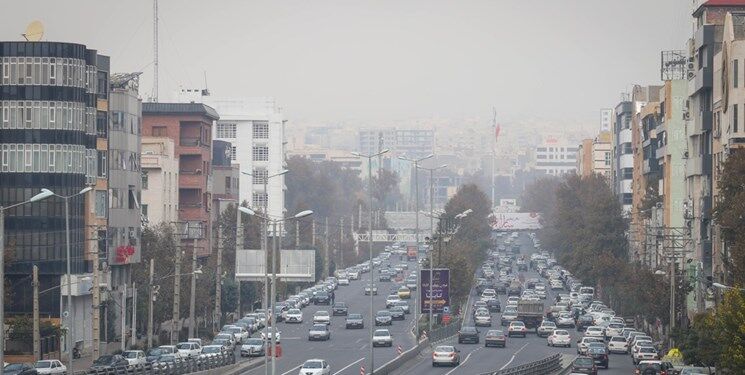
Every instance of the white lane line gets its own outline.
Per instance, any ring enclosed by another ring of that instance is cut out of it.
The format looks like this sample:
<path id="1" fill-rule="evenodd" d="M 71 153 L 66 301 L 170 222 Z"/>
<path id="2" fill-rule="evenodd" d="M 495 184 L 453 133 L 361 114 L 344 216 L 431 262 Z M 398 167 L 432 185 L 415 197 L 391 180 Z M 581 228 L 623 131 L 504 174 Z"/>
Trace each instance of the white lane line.
<path id="1" fill-rule="evenodd" d="M 369 344 L 366 344 L 361 347 L 360 348 L 359 350 L 364 350 L 367 346 Z"/>
<path id="2" fill-rule="evenodd" d="M 359 344 L 361 342 L 367 339 L 365 338 L 361 338 L 357 340 L 356 341 L 355 343 Z"/>
<path id="3" fill-rule="evenodd" d="M 283 375 L 288 375 L 295 372 L 295 371 L 299 369 L 302 365 L 299 365 L 282 374 Z"/>
<path id="4" fill-rule="evenodd" d="M 504 369 L 512 363 L 516 357 L 516 355 L 520 353 L 529 343 L 526 343 L 512 355 L 511 359 L 503 366 L 499 369 L 500 371 Z"/>
<path id="5" fill-rule="evenodd" d="M 461 368 L 461 366 L 465 364 L 470 358 L 472 354 L 480 350 L 482 348 L 477 348 L 479 349 L 474 350 L 468 354 L 464 360 L 456 367 L 449 371 L 450 372 L 445 373 L 445 375 L 449 375 L 455 371 Z"/>
<path id="6" fill-rule="evenodd" d="M 343 371 L 365 359 L 365 357 L 363 357 L 351 363 L 333 374 L 333 375 L 337 375 L 343 372 Z"/>

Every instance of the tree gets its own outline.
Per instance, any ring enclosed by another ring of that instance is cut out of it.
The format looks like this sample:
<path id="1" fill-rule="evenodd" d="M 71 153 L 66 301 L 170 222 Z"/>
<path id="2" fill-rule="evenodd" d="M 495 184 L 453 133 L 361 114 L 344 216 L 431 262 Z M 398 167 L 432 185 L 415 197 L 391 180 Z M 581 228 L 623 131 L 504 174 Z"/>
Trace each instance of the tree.
<path id="1" fill-rule="evenodd" d="M 373 198 L 376 202 L 376 207 L 385 210 L 395 210 L 397 204 L 403 200 L 398 187 L 400 180 L 399 176 L 395 172 L 385 169 L 381 169 L 378 174 L 373 176 L 372 181 Z M 364 186 L 369 186 L 366 182 Z"/>
<path id="2" fill-rule="evenodd" d="M 719 197 L 714 210 L 714 219 L 718 223 L 725 242 L 725 246 L 729 251 L 729 257 L 723 257 L 728 274 L 724 282 L 745 285 L 745 217 L 742 213 L 745 213 L 745 151 L 738 149 L 733 149 L 731 154 L 723 164 L 717 183 L 719 190 Z"/>
<path id="3" fill-rule="evenodd" d="M 730 289 L 724 293 L 722 302 L 717 309 L 715 319 L 716 324 L 715 329 L 717 333 L 717 344 L 721 346 L 721 353 L 719 357 L 719 367 L 731 370 L 736 370 L 740 371 L 745 368 L 745 297 L 742 291 L 735 289 Z"/>
<path id="4" fill-rule="evenodd" d="M 543 213 L 545 217 L 550 214 L 550 210 L 554 208 L 556 204 L 556 192 L 561 181 L 560 178 L 552 176 L 548 176 L 540 178 L 533 183 L 527 186 L 522 195 L 520 202 L 520 210 L 523 212 L 536 212 Z"/>

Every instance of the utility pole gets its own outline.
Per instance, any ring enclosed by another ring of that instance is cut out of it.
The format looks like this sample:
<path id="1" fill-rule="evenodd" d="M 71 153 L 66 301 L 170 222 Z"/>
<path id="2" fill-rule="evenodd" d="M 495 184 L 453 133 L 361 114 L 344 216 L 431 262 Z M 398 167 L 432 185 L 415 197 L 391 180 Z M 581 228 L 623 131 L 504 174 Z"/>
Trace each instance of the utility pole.
<path id="1" fill-rule="evenodd" d="M 174 293 L 172 321 L 170 344 L 173 345 L 179 340 L 180 332 L 180 308 L 181 268 L 182 247 L 178 247 L 175 266 Z"/>
<path id="2" fill-rule="evenodd" d="M 330 275 L 330 270 L 329 247 L 329 236 L 328 217 L 326 217 L 325 220 L 324 244 L 324 278 L 329 277 Z"/>
<path id="3" fill-rule="evenodd" d="M 131 346 L 134 347 L 137 343 L 136 331 L 137 325 L 136 317 L 137 313 L 136 314 L 137 302 L 137 291 L 135 283 L 133 281 L 132 292 L 133 296 L 132 301 L 132 310 L 131 333 Z"/>
<path id="4" fill-rule="evenodd" d="M 221 326 L 221 317 L 222 313 L 221 308 L 221 294 L 222 272 L 222 256 L 223 246 L 222 242 L 221 229 L 219 225 L 216 232 L 217 255 L 216 266 L 216 281 L 215 304 L 215 315 L 213 318 L 213 324 L 212 333 L 216 332 Z"/>
<path id="5" fill-rule="evenodd" d="M 153 315 L 154 293 L 154 279 L 154 259 L 150 259 L 149 270 L 149 285 L 148 312 L 147 345 L 147 349 L 152 348 L 153 332 Z"/>
<path id="6" fill-rule="evenodd" d="M 190 311 L 190 316 L 189 333 L 188 338 L 193 338 L 195 333 L 196 317 L 195 318 L 196 288 L 196 278 L 197 276 L 195 271 L 197 270 L 197 250 L 198 240 L 196 237 L 193 239 L 192 252 L 192 257 L 191 280 L 191 291 L 189 311 Z"/>
<path id="7" fill-rule="evenodd" d="M 277 252 L 276 250 L 279 245 L 279 235 L 277 221 L 274 221 L 273 230 L 272 259 L 271 297 L 271 302 L 272 316 L 274 316 L 275 304 L 277 299 L 276 294 L 276 285 L 277 281 L 276 274 Z M 271 344 L 271 371 L 272 375 L 276 375 L 276 349 L 277 327 L 274 318 L 272 327 Z"/>
<path id="8" fill-rule="evenodd" d="M 312 242 L 312 246 L 315 246 L 316 244 L 316 229 L 315 220 L 312 220 Z"/>
<path id="9" fill-rule="evenodd" d="M 153 98 L 153 102 L 158 102 L 158 85 L 159 63 L 158 59 L 159 55 L 158 46 L 159 42 L 158 37 L 158 0 L 154 0 L 153 3 L 153 24 L 154 28 L 153 31 L 154 63 L 154 75 Z"/>
<path id="10" fill-rule="evenodd" d="M 38 265 L 33 265 L 32 269 L 32 273 L 33 299 L 33 346 L 34 360 L 37 360 L 41 359 L 40 346 L 40 338 L 39 315 L 39 292 L 38 269 Z"/>
<path id="11" fill-rule="evenodd" d="M 237 208 L 236 231 L 236 253 L 243 249 L 244 242 L 243 235 L 244 234 L 242 224 L 241 216 L 242 216 L 241 212 Z M 239 279 L 236 284 L 237 288 L 237 297 L 238 301 L 235 314 L 239 317 L 241 317 L 241 282 Z M 240 206 L 240 203 L 237 204 Z"/>
<path id="12" fill-rule="evenodd" d="M 295 247 L 296 249 L 299 248 L 300 237 L 300 233 L 299 228 L 300 224 L 299 221 L 296 221 L 295 224 Z"/>
<path id="13" fill-rule="evenodd" d="M 99 255 L 97 250 L 91 252 L 93 256 L 93 273 L 92 306 L 92 343 L 93 341 L 92 353 L 93 360 L 97 359 L 100 354 L 100 317 L 101 309 L 100 286 Z M 93 227 L 94 235 L 91 237 L 98 239 L 98 227 Z M 93 241 L 92 246 L 97 246 L 98 241 Z"/>
<path id="14" fill-rule="evenodd" d="M 121 322 L 121 338 L 120 342 L 121 350 L 124 351 L 126 350 L 126 309 L 127 289 L 127 285 L 125 282 L 122 286 L 121 310 L 120 312 L 121 316 L 120 318 Z"/>
<path id="15" fill-rule="evenodd" d="M 344 218 L 342 217 L 341 216 L 339 226 L 340 232 L 339 243 L 338 250 L 339 248 L 340 261 L 339 268 L 344 268 L 344 262 L 343 258 L 344 250 L 343 246 L 344 228 Z"/>

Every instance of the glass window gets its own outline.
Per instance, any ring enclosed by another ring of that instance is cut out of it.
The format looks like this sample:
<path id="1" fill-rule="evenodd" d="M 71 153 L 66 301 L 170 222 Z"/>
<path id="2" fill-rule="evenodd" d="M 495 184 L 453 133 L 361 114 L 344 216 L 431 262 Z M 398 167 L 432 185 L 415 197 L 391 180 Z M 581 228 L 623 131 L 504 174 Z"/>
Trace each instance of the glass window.
<path id="1" fill-rule="evenodd" d="M 264 121 L 254 121 L 253 124 L 253 138 L 256 139 L 267 139 L 269 136 L 269 126 L 268 122 Z"/>
<path id="2" fill-rule="evenodd" d="M 265 193 L 254 192 L 252 198 L 252 202 L 254 207 L 258 207 L 265 208 L 267 205 L 267 194 Z"/>
<path id="3" fill-rule="evenodd" d="M 149 180 L 148 173 L 147 171 L 142 171 L 142 190 L 147 190 L 148 188 L 148 184 Z"/>
<path id="4" fill-rule="evenodd" d="M 268 157 L 269 157 L 268 153 L 269 151 L 267 146 L 255 146 L 253 149 L 253 161 L 268 161 Z"/>
<path id="5" fill-rule="evenodd" d="M 217 123 L 217 138 L 236 138 L 236 133 L 237 125 L 234 123 Z"/>
<path id="6" fill-rule="evenodd" d="M 252 174 L 253 185 L 259 185 L 263 184 L 268 175 L 268 170 L 263 168 L 254 168 Z"/>
<path id="7" fill-rule="evenodd" d="M 104 190 L 95 190 L 95 213 L 97 217 L 102 218 L 106 217 L 107 197 L 107 192 Z"/>
<path id="8" fill-rule="evenodd" d="M 739 62 L 736 58 L 733 62 L 733 87 L 736 88 L 738 87 L 739 75 Z"/>
<path id="9" fill-rule="evenodd" d="M 236 146 L 231 146 L 230 155 L 231 161 L 235 161 L 236 160 L 237 150 Z"/>

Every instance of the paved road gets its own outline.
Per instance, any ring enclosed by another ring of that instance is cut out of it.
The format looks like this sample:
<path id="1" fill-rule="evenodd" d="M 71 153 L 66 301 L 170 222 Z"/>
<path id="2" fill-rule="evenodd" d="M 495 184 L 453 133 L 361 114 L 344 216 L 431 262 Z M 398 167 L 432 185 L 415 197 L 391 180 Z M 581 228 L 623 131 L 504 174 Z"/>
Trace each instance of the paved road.
<path id="1" fill-rule="evenodd" d="M 541 359 L 557 353 L 576 354 L 576 346 L 574 342 L 571 348 L 560 348 L 548 347 L 545 338 L 539 338 L 532 332 L 525 338 L 508 338 L 507 348 L 483 347 L 483 338 L 489 327 L 480 327 L 481 339 L 480 344 L 458 344 L 455 338 L 441 344 L 455 345 L 461 352 L 461 365 L 455 368 L 443 367 L 432 367 L 431 351 L 425 351 L 416 359 L 409 362 L 393 374 L 407 375 L 432 374 L 446 375 L 465 374 L 471 375 L 483 373 L 516 366 Z M 633 374 L 633 367 L 629 355 L 610 355 L 610 369 L 599 371 L 605 374 Z M 521 245 L 522 253 L 528 255 L 536 251 L 528 235 L 522 234 L 519 239 Z M 500 313 L 492 313 L 493 329 L 505 328 L 507 327 L 499 327 Z M 559 291 L 550 292 L 545 301 L 547 306 L 554 300 Z M 524 272 L 524 278 L 539 277 L 536 272 Z M 574 330 L 570 329 L 574 341 L 582 335 Z M 500 299 L 502 306 L 506 306 L 506 296 L 502 295 Z M 469 316 L 466 324 L 473 325 Z M 472 292 L 471 299 L 475 299 L 476 295 Z"/>
<path id="2" fill-rule="evenodd" d="M 370 273 L 365 273 L 358 281 L 351 281 L 350 286 L 340 286 L 335 293 L 337 302 L 347 302 L 350 313 L 361 313 L 364 317 L 365 329 L 345 330 L 345 317 L 341 316 L 332 317 L 330 341 L 308 341 L 307 333 L 312 324 L 312 315 L 319 310 L 330 310 L 329 306 L 317 306 L 311 305 L 302 310 L 305 323 L 299 324 L 278 323 L 281 333 L 282 357 L 276 362 L 277 374 L 297 374 L 299 368 L 305 360 L 315 358 L 325 359 L 331 364 L 332 374 L 358 375 L 362 364 L 367 368 L 369 352 L 369 324 L 373 323 L 370 313 L 370 296 L 364 296 L 364 287 L 369 281 Z M 379 367 L 397 356 L 396 346 L 400 345 L 404 351 L 414 346 L 415 339 L 411 332 L 416 294 L 412 293 L 413 298 L 409 300 L 412 313 L 406 315 L 405 321 L 394 321 L 392 327 L 380 327 L 389 329 L 393 335 L 394 343 L 393 347 L 374 347 L 375 368 Z M 376 312 L 385 308 L 385 300 L 391 289 L 398 285 L 394 282 L 380 282 L 376 281 L 379 293 L 374 299 L 374 308 Z M 265 369 L 263 365 L 245 374 L 257 375 L 265 373 Z M 391 257 L 391 265 L 402 263 L 397 257 Z M 414 270 L 415 262 L 408 262 L 409 270 Z M 374 276 L 378 275 L 376 270 Z"/>

